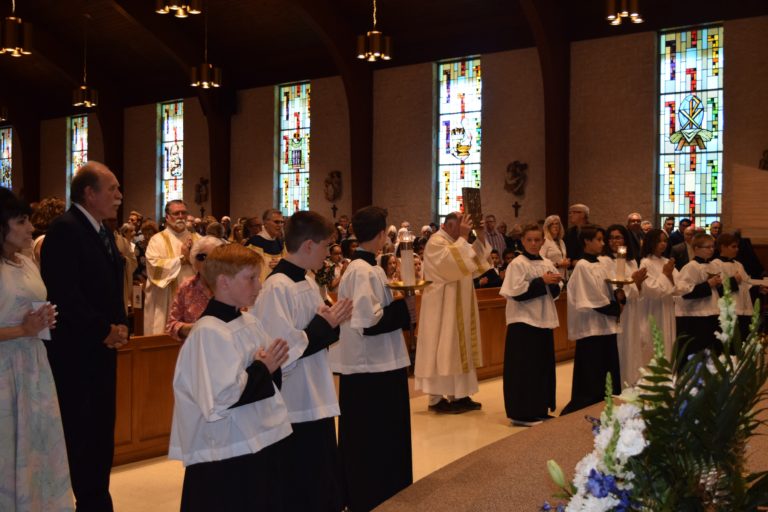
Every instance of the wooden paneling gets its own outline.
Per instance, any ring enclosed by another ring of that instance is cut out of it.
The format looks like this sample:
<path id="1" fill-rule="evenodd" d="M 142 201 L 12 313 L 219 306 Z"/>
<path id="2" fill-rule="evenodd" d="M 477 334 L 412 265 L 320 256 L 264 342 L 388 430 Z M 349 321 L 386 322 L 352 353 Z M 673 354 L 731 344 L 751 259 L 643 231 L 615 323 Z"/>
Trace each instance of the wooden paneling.
<path id="1" fill-rule="evenodd" d="M 133 336 L 130 342 L 119 350 L 117 376 L 117 413 L 115 433 L 115 455 L 113 464 L 117 465 L 167 454 L 170 434 L 173 406 L 173 396 L 172 381 L 180 343 L 168 336 Z"/>

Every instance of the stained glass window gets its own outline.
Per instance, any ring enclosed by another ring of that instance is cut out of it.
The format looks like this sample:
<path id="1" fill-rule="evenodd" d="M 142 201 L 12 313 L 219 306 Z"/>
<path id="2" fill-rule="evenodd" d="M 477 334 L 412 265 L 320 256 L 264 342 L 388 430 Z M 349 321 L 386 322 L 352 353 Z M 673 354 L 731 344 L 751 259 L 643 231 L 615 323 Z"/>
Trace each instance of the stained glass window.
<path id="1" fill-rule="evenodd" d="M 310 96 L 311 88 L 309 82 L 302 82 L 278 87 L 279 101 L 279 130 L 278 135 L 280 151 L 278 157 L 278 199 L 279 207 L 285 216 L 291 215 L 296 211 L 309 209 L 310 129 Z"/>
<path id="2" fill-rule="evenodd" d="M 439 91 L 437 137 L 438 217 L 442 220 L 447 213 L 463 210 L 462 187 L 472 187 L 479 188 L 481 183 L 481 129 L 482 87 L 480 58 L 467 58 L 462 60 L 438 63 L 438 87 Z"/>
<path id="3" fill-rule="evenodd" d="M 182 100 L 158 104 L 159 114 L 159 157 L 161 202 L 160 211 L 162 212 L 166 204 L 171 200 L 183 199 L 184 140 L 183 121 L 184 110 Z"/>
<path id="4" fill-rule="evenodd" d="M 88 118 L 86 114 L 68 117 L 68 140 L 69 144 L 68 159 L 68 176 L 67 183 L 69 183 L 76 170 L 86 162 L 88 161 Z"/>
<path id="5" fill-rule="evenodd" d="M 722 209 L 723 163 L 723 26 L 712 26 L 676 32 L 665 32 L 660 35 L 659 156 L 659 196 L 658 200 L 659 216 L 662 221 L 667 216 L 692 218 L 697 226 L 707 227 L 720 217 Z"/>
<path id="6" fill-rule="evenodd" d="M 10 189 L 12 188 L 12 127 L 0 127 L 0 186 Z"/>

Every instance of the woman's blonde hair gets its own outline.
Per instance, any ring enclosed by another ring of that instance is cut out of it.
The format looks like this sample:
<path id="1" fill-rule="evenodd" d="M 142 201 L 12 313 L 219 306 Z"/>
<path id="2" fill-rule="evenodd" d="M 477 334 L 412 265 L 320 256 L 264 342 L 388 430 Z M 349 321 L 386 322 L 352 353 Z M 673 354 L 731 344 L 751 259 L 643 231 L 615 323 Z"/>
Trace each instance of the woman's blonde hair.
<path id="1" fill-rule="evenodd" d="M 543 229 L 545 238 L 551 240 L 558 241 L 562 239 L 564 234 L 563 231 L 563 226 L 559 216 L 557 215 L 551 215 L 546 217 L 544 222 Z M 560 225 L 560 230 L 557 239 L 553 239 L 550 230 L 550 226 L 556 222 Z"/>

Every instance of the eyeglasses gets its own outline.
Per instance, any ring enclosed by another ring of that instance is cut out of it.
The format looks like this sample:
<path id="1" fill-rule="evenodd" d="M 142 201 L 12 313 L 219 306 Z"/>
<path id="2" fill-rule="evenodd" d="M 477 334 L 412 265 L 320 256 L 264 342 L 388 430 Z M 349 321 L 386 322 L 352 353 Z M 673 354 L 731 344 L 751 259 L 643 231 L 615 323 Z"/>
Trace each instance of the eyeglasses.
<path id="1" fill-rule="evenodd" d="M 200 262 L 204 262 L 206 260 L 207 256 L 207 254 L 203 253 L 198 253 L 197 255 L 196 253 L 195 259 Z"/>

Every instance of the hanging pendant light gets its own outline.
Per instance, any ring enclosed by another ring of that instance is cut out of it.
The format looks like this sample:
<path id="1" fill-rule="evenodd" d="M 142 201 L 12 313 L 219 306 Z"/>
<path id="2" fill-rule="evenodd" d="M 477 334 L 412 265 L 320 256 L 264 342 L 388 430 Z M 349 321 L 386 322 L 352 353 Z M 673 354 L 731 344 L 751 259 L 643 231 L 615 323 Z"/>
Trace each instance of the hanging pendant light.
<path id="1" fill-rule="evenodd" d="M 31 25 L 22 21 L 23 20 L 15 15 L 15 0 L 12 0 L 12 11 L 11 15 L 3 19 L 0 28 L 0 41 L 2 45 L 0 48 L 0 54 L 7 54 L 13 57 L 18 57 L 31 54 L 31 40 L 32 32 Z"/>
<path id="2" fill-rule="evenodd" d="M 7 107 L 3 106 L 1 107 L 0 108 L 0 122 L 4 122 L 8 120 L 9 116 Z"/>
<path id="3" fill-rule="evenodd" d="M 87 82 L 87 22 L 90 16 L 86 14 L 84 24 L 84 30 L 83 71 L 83 83 L 73 91 L 73 106 L 78 107 L 82 107 L 87 109 L 94 108 L 98 105 L 98 90 L 88 87 Z"/>
<path id="4" fill-rule="evenodd" d="M 220 68 L 214 66 L 208 62 L 208 12 L 206 9 L 204 27 L 204 61 L 197 66 L 191 68 L 191 80 L 190 85 L 193 87 L 199 87 L 203 89 L 217 88 L 221 86 L 222 80 L 222 73 Z"/>
<path id="5" fill-rule="evenodd" d="M 391 60 L 391 40 L 390 36 L 386 36 L 381 32 L 376 29 L 377 21 L 377 7 L 376 0 L 373 0 L 373 28 L 365 34 L 357 36 L 357 58 L 366 60 L 373 63 L 379 59 L 386 60 Z"/>
<path id="6" fill-rule="evenodd" d="M 202 2 L 201 0 L 180 1 L 169 0 L 157 0 L 155 12 L 159 14 L 167 14 L 174 11 L 174 16 L 178 18 L 187 18 L 189 14 L 196 15 L 202 12 L 201 6 Z"/>
<path id="7" fill-rule="evenodd" d="M 621 25 L 623 19 L 629 18 L 630 22 L 636 24 L 642 23 L 645 21 L 639 11 L 639 0 L 606 0 L 606 20 L 613 26 Z"/>

